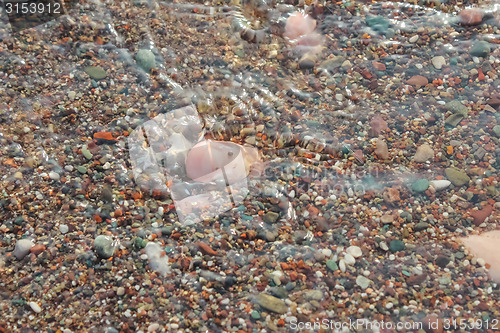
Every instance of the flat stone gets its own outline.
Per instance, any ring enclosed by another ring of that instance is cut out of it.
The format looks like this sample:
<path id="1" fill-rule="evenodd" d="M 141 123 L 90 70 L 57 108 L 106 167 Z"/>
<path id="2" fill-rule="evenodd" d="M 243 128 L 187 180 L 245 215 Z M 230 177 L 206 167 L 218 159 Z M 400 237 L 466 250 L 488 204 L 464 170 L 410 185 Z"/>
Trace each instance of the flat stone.
<path id="1" fill-rule="evenodd" d="M 262 217 L 263 221 L 269 224 L 276 223 L 279 217 L 279 214 L 275 212 L 269 211 Z"/>
<path id="2" fill-rule="evenodd" d="M 421 231 L 427 229 L 429 226 L 429 224 L 425 222 L 420 222 L 416 224 L 414 229 L 416 230 L 414 231 Z"/>
<path id="3" fill-rule="evenodd" d="M 458 100 L 455 100 L 451 101 L 446 104 L 446 108 L 450 111 L 455 114 L 459 114 L 463 116 L 467 116 L 468 112 L 468 108 Z"/>
<path id="4" fill-rule="evenodd" d="M 84 71 L 93 79 L 96 80 L 100 80 L 106 78 L 107 74 L 105 70 L 102 67 L 98 66 L 87 66 L 89 67 L 85 67 Z"/>
<path id="5" fill-rule="evenodd" d="M 331 70 L 331 71 L 338 68 L 342 66 L 343 62 L 346 60 L 345 57 L 339 56 L 335 56 L 335 57 L 328 59 L 322 62 L 319 67 L 329 70 Z"/>
<path id="6" fill-rule="evenodd" d="M 393 223 L 394 219 L 394 216 L 391 214 L 386 214 L 381 217 L 381 222 L 384 224 L 388 224 Z"/>
<path id="7" fill-rule="evenodd" d="M 474 210 L 470 213 L 473 218 L 473 223 L 477 226 L 481 225 L 486 219 L 486 218 L 490 216 L 493 210 L 493 206 L 489 205 L 486 206 L 480 210 Z"/>
<path id="8" fill-rule="evenodd" d="M 447 125 L 452 127 L 456 127 L 462 120 L 464 117 L 463 115 L 457 114 L 453 114 L 446 118 L 445 123 Z"/>
<path id="9" fill-rule="evenodd" d="M 429 186 L 429 181 L 426 179 L 419 179 L 415 181 L 414 181 L 411 186 L 412 190 L 416 192 L 423 192 L 427 190 Z"/>
<path id="10" fill-rule="evenodd" d="M 394 239 L 389 243 L 389 247 L 392 252 L 396 252 L 401 251 L 405 249 L 405 245 L 404 242 L 398 239 Z"/>
<path id="11" fill-rule="evenodd" d="M 434 158 L 434 151 L 430 145 L 428 144 L 424 144 L 418 147 L 413 159 L 414 159 L 414 161 L 419 163 L 423 163 Z"/>
<path id="12" fill-rule="evenodd" d="M 407 84 L 417 86 L 424 86 L 428 84 L 429 83 L 427 78 L 423 76 L 419 75 L 414 75 L 416 76 L 412 76 L 411 78 L 407 80 Z"/>
<path id="13" fill-rule="evenodd" d="M 276 313 L 283 314 L 287 312 L 288 308 L 284 301 L 273 296 L 265 294 L 259 294 L 257 297 L 257 303 L 265 309 Z"/>
<path id="14" fill-rule="evenodd" d="M 496 137 L 500 138 L 500 125 L 495 125 L 493 128 L 493 132 L 495 133 Z"/>
<path id="15" fill-rule="evenodd" d="M 366 277 L 362 275 L 358 275 L 356 279 L 356 284 L 362 288 L 363 289 L 367 289 L 372 281 Z"/>
<path id="16" fill-rule="evenodd" d="M 304 299 L 305 299 L 308 301 L 314 300 L 317 301 L 322 301 L 324 298 L 323 292 L 322 292 L 319 290 L 306 290 L 303 295 Z"/>
<path id="17" fill-rule="evenodd" d="M 419 285 L 423 283 L 427 278 L 427 274 L 423 273 L 424 274 L 415 274 L 409 277 L 406 281 L 407 284 L 412 286 L 415 285 Z"/>
<path id="18" fill-rule="evenodd" d="M 445 173 L 447 178 L 456 186 L 462 186 L 467 184 L 470 182 L 470 178 L 466 173 L 465 171 L 459 169 L 454 167 L 450 167 L 445 169 Z"/>

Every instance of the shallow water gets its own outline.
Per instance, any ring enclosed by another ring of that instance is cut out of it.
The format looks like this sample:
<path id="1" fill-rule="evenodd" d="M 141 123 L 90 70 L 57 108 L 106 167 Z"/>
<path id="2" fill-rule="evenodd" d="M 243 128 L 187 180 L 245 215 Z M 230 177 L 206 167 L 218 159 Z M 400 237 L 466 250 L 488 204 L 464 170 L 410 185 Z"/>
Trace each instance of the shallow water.
<path id="1" fill-rule="evenodd" d="M 466 3 L 485 10 L 481 25 L 463 25 L 456 14 L 465 6 L 451 1 L 379 2 L 252 2 L 83 1 L 66 5 L 67 14 L 48 23 L 16 32 L 9 29 L 5 10 L 0 31 L 0 171 L 1 259 L 3 318 L 0 325 L 6 331 L 19 331 L 23 325 L 34 331 L 99 331 L 103 326 L 120 331 L 298 331 L 297 322 L 319 322 L 326 317 L 338 323 L 359 319 L 392 322 L 426 322 L 434 313 L 447 331 L 460 331 L 446 320 L 463 317 L 473 319 L 494 330 L 500 328 L 499 286 L 457 238 L 498 228 L 499 103 L 498 53 L 499 29 L 498 2 Z M 230 187 L 226 178 L 207 187 L 188 178 L 183 167 L 186 151 L 202 138 L 244 144 L 258 149 L 260 156 L 247 177 L 225 197 L 220 185 Z M 297 10 L 316 19 L 315 36 L 295 44 L 283 38 L 288 17 Z M 192 214 L 180 214 L 180 199 L 205 193 L 206 187 L 220 195 L 210 204 L 194 205 Z M 194 106 L 193 118 L 155 132 L 146 126 L 151 119 L 160 123 L 163 115 L 181 118 L 180 107 Z M 36 245 L 17 260 L 15 246 L 20 238 L 32 239 Z M 171 148 L 178 161 L 166 160 L 168 172 L 155 163 Z M 140 131 L 146 139 L 133 147 L 145 154 L 134 155 L 130 139 Z M 94 241 L 98 235 L 108 235 L 113 243 L 103 250 Z M 437 190 L 425 180 L 450 179 L 452 184 Z M 430 157 L 414 161 L 424 142 L 431 146 Z M 189 140 L 173 143 L 172 132 L 181 133 Z M 362 255 L 348 255 L 348 246 L 359 246 Z M 476 212 L 491 210 L 485 218 Z"/>

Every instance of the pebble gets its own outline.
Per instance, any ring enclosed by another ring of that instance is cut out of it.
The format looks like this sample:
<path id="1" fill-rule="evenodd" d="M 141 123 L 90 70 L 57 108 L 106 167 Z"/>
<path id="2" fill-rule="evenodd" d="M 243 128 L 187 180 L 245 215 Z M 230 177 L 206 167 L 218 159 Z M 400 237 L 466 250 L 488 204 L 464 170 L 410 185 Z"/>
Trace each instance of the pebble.
<path id="1" fill-rule="evenodd" d="M 455 167 L 445 168 L 445 173 L 447 178 L 456 186 L 462 186 L 468 184 L 470 181 L 470 177 L 465 173 L 466 172 Z"/>
<path id="2" fill-rule="evenodd" d="M 446 61 L 444 57 L 445 56 L 437 56 L 433 57 L 431 61 L 432 61 L 433 66 L 437 69 L 441 69 L 445 64 L 446 66 Z"/>
<path id="3" fill-rule="evenodd" d="M 429 224 L 425 222 L 420 222 L 415 225 L 415 231 L 420 231 L 424 230 L 428 228 Z"/>
<path id="4" fill-rule="evenodd" d="M 493 206 L 489 205 L 488 205 L 483 208 L 479 210 L 474 210 L 470 213 L 473 218 L 473 223 L 477 226 L 481 225 L 491 214 L 493 210 Z"/>
<path id="5" fill-rule="evenodd" d="M 87 172 L 87 168 L 84 166 L 78 166 L 77 169 L 79 173 L 84 174 Z"/>
<path id="6" fill-rule="evenodd" d="M 146 49 L 142 49 L 137 52 L 135 57 L 137 65 L 142 68 L 142 69 L 148 73 L 150 72 L 152 68 L 156 67 L 155 54 L 151 51 Z"/>
<path id="7" fill-rule="evenodd" d="M 265 309 L 276 313 L 283 314 L 287 312 L 288 308 L 284 301 L 273 296 L 261 293 L 257 297 L 257 303 Z"/>
<path id="8" fill-rule="evenodd" d="M 372 281 L 366 277 L 362 275 L 358 275 L 356 279 L 356 284 L 362 288 L 363 289 L 367 289 Z"/>
<path id="9" fill-rule="evenodd" d="M 271 224 L 276 223 L 279 217 L 279 214 L 275 212 L 270 211 L 263 215 L 262 218 L 265 223 Z"/>
<path id="10" fill-rule="evenodd" d="M 355 258 L 350 254 L 348 252 L 344 257 L 344 261 L 346 265 L 354 265 L 356 261 L 355 262 Z"/>
<path id="11" fill-rule="evenodd" d="M 385 142 L 382 138 L 377 138 L 376 141 L 376 146 L 375 153 L 379 158 L 384 159 L 388 159 L 389 157 L 389 153 L 387 144 Z"/>
<path id="12" fill-rule="evenodd" d="M 153 323 L 148 326 L 148 333 L 155 332 L 160 329 L 160 325 L 157 323 Z"/>
<path id="13" fill-rule="evenodd" d="M 466 8 L 468 9 L 464 9 L 458 14 L 459 18 L 461 24 L 466 25 L 477 25 L 481 23 L 484 17 L 484 11 L 478 8 Z"/>
<path id="14" fill-rule="evenodd" d="M 49 173 L 49 178 L 53 180 L 58 180 L 60 179 L 60 175 L 57 173 L 53 171 L 52 171 L 50 172 Z"/>
<path id="15" fill-rule="evenodd" d="M 106 259 L 112 257 L 117 247 L 113 244 L 113 240 L 111 236 L 100 235 L 95 238 L 94 243 L 94 247 L 99 257 Z"/>
<path id="16" fill-rule="evenodd" d="M 445 189 L 451 185 L 451 182 L 448 180 L 434 180 L 430 181 L 430 186 L 432 186 L 436 191 L 440 191 Z"/>
<path id="17" fill-rule="evenodd" d="M 419 179 L 413 182 L 411 187 L 413 191 L 418 192 L 422 192 L 426 191 L 429 187 L 429 181 L 426 179 Z"/>
<path id="18" fill-rule="evenodd" d="M 40 306 L 40 305 L 35 302 L 32 301 L 28 303 L 31 309 L 36 313 L 40 313 L 42 310 Z"/>
<path id="19" fill-rule="evenodd" d="M 434 151 L 430 145 L 428 144 L 422 144 L 422 145 L 418 147 L 413 159 L 414 159 L 414 161 L 419 163 L 423 163 L 434 158 Z"/>
<path id="20" fill-rule="evenodd" d="M 121 286 L 117 288 L 116 294 L 119 296 L 121 296 L 125 294 L 125 288 Z"/>
<path id="21" fill-rule="evenodd" d="M 405 249 L 405 245 L 404 242 L 398 239 L 394 239 L 389 243 L 389 247 L 392 252 L 396 252 L 401 251 Z"/>
<path id="22" fill-rule="evenodd" d="M 473 56 L 486 58 L 490 53 L 491 52 L 491 48 L 488 42 L 484 41 L 476 41 L 473 45 L 470 52 Z"/>
<path id="23" fill-rule="evenodd" d="M 76 96 L 76 92 L 74 91 L 69 91 L 67 94 L 69 99 L 72 100 L 74 100 Z"/>
<path id="24" fill-rule="evenodd" d="M 326 265 L 329 270 L 334 271 L 338 270 L 339 268 L 337 264 L 334 260 L 330 259 L 326 261 Z"/>
<path id="25" fill-rule="evenodd" d="M 462 120 L 464 116 L 459 114 L 453 114 L 446 118 L 445 123 L 447 125 L 452 127 L 456 127 Z"/>
<path id="26" fill-rule="evenodd" d="M 59 230 L 62 234 L 66 234 L 69 230 L 69 227 L 67 225 L 63 224 L 62 224 L 60 225 L 59 226 Z"/>
<path id="27" fill-rule="evenodd" d="M 353 256 L 354 258 L 358 258 L 362 256 L 363 253 L 362 252 L 361 248 L 357 246 L 351 246 L 346 249 L 346 252 Z"/>
<path id="28" fill-rule="evenodd" d="M 15 248 L 13 252 L 13 255 L 19 260 L 23 259 L 30 251 L 30 249 L 35 245 L 32 240 L 26 239 L 21 239 L 16 242 Z"/>
<path id="29" fill-rule="evenodd" d="M 394 219 L 394 216 L 391 214 L 384 214 L 381 218 L 381 222 L 384 224 L 389 224 L 393 223 Z"/>
<path id="30" fill-rule="evenodd" d="M 500 138 L 500 125 L 495 125 L 493 128 L 493 132 L 495 133 L 496 137 Z"/>
<path id="31" fill-rule="evenodd" d="M 415 36 L 412 36 L 409 40 L 410 43 L 414 43 L 418 41 L 419 37 L 418 35 L 413 35 Z"/>
<path id="32" fill-rule="evenodd" d="M 412 76 L 409 80 L 408 78 L 407 84 L 417 86 L 424 86 L 428 84 L 429 82 L 427 78 L 423 76 L 419 75 L 414 75 L 416 76 Z"/>
<path id="33" fill-rule="evenodd" d="M 468 112 L 468 108 L 460 101 L 458 100 L 454 100 L 449 102 L 445 105 L 448 110 L 455 114 L 458 114 L 463 116 L 467 116 Z"/>
<path id="34" fill-rule="evenodd" d="M 98 66 L 89 66 L 84 69 L 84 70 L 92 79 L 96 80 L 100 80 L 106 78 L 107 74 L 105 70 L 102 67 Z"/>

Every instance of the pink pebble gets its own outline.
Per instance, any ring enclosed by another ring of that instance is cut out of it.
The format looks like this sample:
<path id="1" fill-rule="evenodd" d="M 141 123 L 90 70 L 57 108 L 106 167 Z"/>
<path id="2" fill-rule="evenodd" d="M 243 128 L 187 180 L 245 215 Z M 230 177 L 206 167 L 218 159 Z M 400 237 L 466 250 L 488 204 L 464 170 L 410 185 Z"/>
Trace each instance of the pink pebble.
<path id="1" fill-rule="evenodd" d="M 291 40 L 296 40 L 302 37 L 314 32 L 316 25 L 316 21 L 309 16 L 310 15 L 305 15 L 299 12 L 294 12 L 296 13 L 291 14 L 286 23 L 284 36 Z"/>
<path id="2" fill-rule="evenodd" d="M 481 9 L 477 8 L 469 8 L 463 10 L 458 14 L 460 19 L 461 23 L 465 25 L 477 25 L 481 23 L 484 17 L 484 13 Z"/>

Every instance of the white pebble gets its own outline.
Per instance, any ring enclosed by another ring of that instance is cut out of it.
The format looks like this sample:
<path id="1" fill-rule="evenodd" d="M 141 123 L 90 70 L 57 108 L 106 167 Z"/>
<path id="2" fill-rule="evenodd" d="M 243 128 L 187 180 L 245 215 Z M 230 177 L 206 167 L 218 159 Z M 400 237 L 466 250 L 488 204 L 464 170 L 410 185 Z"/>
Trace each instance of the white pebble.
<path id="1" fill-rule="evenodd" d="M 157 323 L 153 323 L 149 325 L 148 330 L 149 333 L 156 332 L 160 327 L 161 326 Z"/>
<path id="2" fill-rule="evenodd" d="M 419 37 L 418 35 L 413 35 L 415 36 L 412 36 L 409 40 L 410 43 L 414 43 L 418 41 Z"/>
<path id="3" fill-rule="evenodd" d="M 360 247 L 356 246 L 351 246 L 346 249 L 346 252 L 353 256 L 354 258 L 358 258 L 362 256 L 362 251 Z"/>
<path id="4" fill-rule="evenodd" d="M 477 264 L 483 267 L 487 264 L 486 263 L 484 259 L 482 258 L 478 258 L 477 260 Z"/>
<path id="5" fill-rule="evenodd" d="M 348 265 L 354 265 L 355 263 L 355 259 L 351 254 L 347 253 L 344 258 L 345 263 Z"/>
<path id="6" fill-rule="evenodd" d="M 60 225 L 59 226 L 59 230 L 62 234 L 66 234 L 69 230 L 68 226 L 64 224 Z"/>
<path id="7" fill-rule="evenodd" d="M 40 313 L 42 310 L 40 306 L 35 302 L 30 302 L 28 303 L 32 310 L 36 313 Z"/>
<path id="8" fill-rule="evenodd" d="M 52 171 L 50 172 L 49 173 L 49 177 L 54 180 L 58 180 L 60 179 L 60 175 L 57 173 L 53 171 Z"/>

